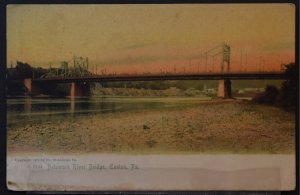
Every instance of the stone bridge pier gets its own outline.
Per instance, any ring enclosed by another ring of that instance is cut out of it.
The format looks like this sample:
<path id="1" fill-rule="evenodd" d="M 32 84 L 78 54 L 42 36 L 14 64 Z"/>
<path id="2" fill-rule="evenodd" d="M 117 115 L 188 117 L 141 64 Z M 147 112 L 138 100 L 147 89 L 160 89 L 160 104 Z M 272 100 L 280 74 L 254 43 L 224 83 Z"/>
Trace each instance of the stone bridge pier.
<path id="1" fill-rule="evenodd" d="M 86 82 L 72 82 L 70 88 L 70 97 L 85 96 L 90 96 L 91 92 L 90 91 L 90 84 Z"/>
<path id="2" fill-rule="evenodd" d="M 228 79 L 224 80 L 219 80 L 218 91 L 218 97 L 228 99 L 226 98 L 230 98 L 232 97 L 231 90 L 231 81 Z"/>
<path id="3" fill-rule="evenodd" d="M 42 88 L 40 84 L 32 82 L 32 79 L 31 78 L 27 78 L 23 80 L 24 85 L 27 90 L 28 93 L 31 94 L 38 94 L 42 93 Z"/>
<path id="4" fill-rule="evenodd" d="M 47 83 L 33 82 L 31 78 L 26 78 L 28 79 L 24 79 L 23 82 L 24 85 L 27 90 L 28 94 L 32 95 L 35 94 L 42 94 L 43 92 L 47 94 L 55 93 L 55 91 L 57 84 L 55 83 Z M 91 95 L 90 90 L 90 84 L 86 82 L 72 82 L 70 83 L 69 92 L 69 96 L 72 97 L 89 96 Z M 67 90 L 68 88 L 64 89 Z"/>

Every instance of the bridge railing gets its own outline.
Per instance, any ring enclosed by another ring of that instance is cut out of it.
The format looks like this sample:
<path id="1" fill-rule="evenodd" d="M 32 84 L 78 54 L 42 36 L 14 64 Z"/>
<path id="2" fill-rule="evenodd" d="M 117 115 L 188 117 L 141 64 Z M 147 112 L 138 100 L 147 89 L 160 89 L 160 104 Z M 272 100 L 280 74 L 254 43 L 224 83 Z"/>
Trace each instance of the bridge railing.
<path id="1" fill-rule="evenodd" d="M 146 80 L 197 80 L 204 79 L 208 80 L 237 79 L 262 79 L 266 78 L 267 79 L 285 79 L 285 72 L 281 71 L 269 71 L 265 72 L 249 71 L 245 72 L 233 71 L 230 72 L 214 72 L 192 73 L 163 73 L 132 74 L 108 74 L 98 75 L 94 74 L 84 76 L 62 77 L 35 78 L 33 81 L 48 81 L 61 82 L 78 81 L 82 82 L 87 81 L 133 81 L 141 80 L 139 81 Z"/>

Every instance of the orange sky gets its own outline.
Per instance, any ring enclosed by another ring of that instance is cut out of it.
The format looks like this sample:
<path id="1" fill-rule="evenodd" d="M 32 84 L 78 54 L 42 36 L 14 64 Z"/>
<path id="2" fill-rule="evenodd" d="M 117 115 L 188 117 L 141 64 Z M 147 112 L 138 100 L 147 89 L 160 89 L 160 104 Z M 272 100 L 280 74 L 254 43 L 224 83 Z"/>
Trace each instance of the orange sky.
<path id="1" fill-rule="evenodd" d="M 196 71 L 205 69 L 204 51 L 227 42 L 231 47 L 231 64 L 232 70 L 256 70 L 260 69 L 269 70 L 279 69 L 281 63 L 295 62 L 295 7 L 291 4 L 241 4 L 197 5 L 193 4 L 187 5 L 174 5 L 10 5 L 7 9 L 7 54 L 8 64 L 13 63 L 17 60 L 27 62 L 34 65 L 48 67 L 50 62 L 55 66 L 59 66 L 60 61 L 69 60 L 75 55 L 89 58 L 91 66 L 98 65 L 98 71 L 105 68 L 109 71 L 117 73 L 135 71 L 139 72 L 168 71 Z M 212 71 L 220 69 L 220 56 L 214 60 L 209 60 L 206 69 Z"/>

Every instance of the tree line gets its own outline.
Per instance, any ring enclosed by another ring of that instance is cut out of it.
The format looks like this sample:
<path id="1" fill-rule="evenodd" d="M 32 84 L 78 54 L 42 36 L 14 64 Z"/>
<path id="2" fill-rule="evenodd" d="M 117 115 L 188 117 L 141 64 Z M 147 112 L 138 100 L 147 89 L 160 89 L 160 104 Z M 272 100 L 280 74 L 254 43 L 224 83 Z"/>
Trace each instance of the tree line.
<path id="1" fill-rule="evenodd" d="M 285 65 L 285 73 L 287 77 L 287 79 L 283 82 L 279 88 L 273 85 L 267 85 L 265 89 L 265 92 L 259 95 L 253 99 L 253 101 L 262 104 L 273 105 L 281 107 L 287 110 L 295 110 L 299 99 L 298 97 L 299 95 L 299 66 L 294 63 L 290 63 Z"/>

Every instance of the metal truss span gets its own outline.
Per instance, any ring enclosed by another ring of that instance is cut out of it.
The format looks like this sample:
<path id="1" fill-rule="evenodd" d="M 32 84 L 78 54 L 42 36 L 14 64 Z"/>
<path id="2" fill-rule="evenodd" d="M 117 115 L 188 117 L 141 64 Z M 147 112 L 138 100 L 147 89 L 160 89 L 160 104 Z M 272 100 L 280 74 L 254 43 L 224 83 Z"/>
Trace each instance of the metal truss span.
<path id="1" fill-rule="evenodd" d="M 59 83 L 82 82 L 107 82 L 130 81 L 142 81 L 177 80 L 223 80 L 227 79 L 234 80 L 283 80 L 287 78 L 284 72 L 229 72 L 231 73 L 226 72 L 224 73 L 201 73 L 169 74 L 151 74 L 133 75 L 127 74 L 129 75 L 94 75 L 79 77 L 61 77 L 41 78 L 37 78 L 32 80 L 32 82 L 47 82 Z"/>

